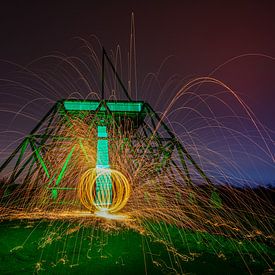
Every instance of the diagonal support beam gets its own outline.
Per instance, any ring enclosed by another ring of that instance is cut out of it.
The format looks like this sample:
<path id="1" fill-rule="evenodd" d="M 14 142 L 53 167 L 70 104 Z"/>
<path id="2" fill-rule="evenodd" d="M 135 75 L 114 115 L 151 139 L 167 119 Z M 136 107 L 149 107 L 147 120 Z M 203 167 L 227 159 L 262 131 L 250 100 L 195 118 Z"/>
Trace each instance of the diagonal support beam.
<path id="1" fill-rule="evenodd" d="M 75 146 L 73 146 L 73 147 L 68 155 L 66 159 L 59 175 L 55 184 L 57 186 L 58 186 L 63 177 L 65 173 L 69 162 L 75 149 Z"/>
<path id="2" fill-rule="evenodd" d="M 57 199 L 58 195 L 58 190 L 59 188 L 57 187 L 61 181 L 67 169 L 67 167 L 74 151 L 75 150 L 75 146 L 73 146 L 73 147 L 69 153 L 64 163 L 60 173 L 55 183 L 55 187 L 50 188 L 52 193 L 52 197 L 55 201 Z M 48 185 L 52 182 L 55 176 L 55 174 L 50 181 L 50 183 Z"/>
<path id="3" fill-rule="evenodd" d="M 35 146 L 34 142 L 30 139 L 30 144 L 37 162 L 39 162 L 44 170 L 48 178 L 50 178 L 50 175 L 47 167 L 45 162 L 44 161 L 42 156 L 40 155 L 39 151 L 40 149 Z"/>
<path id="4" fill-rule="evenodd" d="M 103 47 L 102 49 L 102 79 L 101 83 L 102 95 L 102 101 L 104 98 L 104 89 L 105 71 L 105 57 L 108 62 L 112 70 L 115 75 L 115 76 L 119 83 L 122 88 L 123 91 L 129 101 L 132 101 L 131 97 L 129 96 L 128 92 L 116 70 L 112 62 L 107 54 L 106 50 Z"/>

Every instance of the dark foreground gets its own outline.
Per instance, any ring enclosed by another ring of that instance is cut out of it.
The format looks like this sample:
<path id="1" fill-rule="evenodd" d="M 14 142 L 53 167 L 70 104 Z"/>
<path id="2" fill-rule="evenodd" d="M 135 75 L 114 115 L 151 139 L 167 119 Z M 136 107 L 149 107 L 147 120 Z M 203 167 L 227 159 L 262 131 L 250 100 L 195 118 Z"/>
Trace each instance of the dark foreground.
<path id="1" fill-rule="evenodd" d="M 168 227 L 164 229 L 165 234 L 160 233 L 158 239 L 143 235 L 131 230 L 102 230 L 91 227 L 80 227 L 75 224 L 56 222 L 52 223 L 41 221 L 30 222 L 24 221 L 3 221 L 0 225 L 0 274 L 98 274 L 173 274 L 177 273 L 184 274 L 273 274 L 275 255 L 275 249 L 267 242 L 245 240 L 241 241 L 226 237 Z M 171 247 L 167 247 L 165 240 L 172 240 L 175 250 Z"/>

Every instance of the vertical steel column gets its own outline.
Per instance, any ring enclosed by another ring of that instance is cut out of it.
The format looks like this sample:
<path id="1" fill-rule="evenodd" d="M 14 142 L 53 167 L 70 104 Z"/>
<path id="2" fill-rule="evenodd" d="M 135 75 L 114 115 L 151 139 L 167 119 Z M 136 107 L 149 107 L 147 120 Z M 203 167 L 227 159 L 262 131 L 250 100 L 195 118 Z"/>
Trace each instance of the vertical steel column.
<path id="1" fill-rule="evenodd" d="M 96 205 L 102 207 L 107 206 L 112 204 L 112 183 L 111 176 L 109 168 L 110 168 L 109 163 L 108 141 L 107 126 L 98 126 L 97 129 L 98 133 L 97 150 L 97 158 L 96 167 L 98 175 L 96 182 L 96 194 L 95 201 Z"/>

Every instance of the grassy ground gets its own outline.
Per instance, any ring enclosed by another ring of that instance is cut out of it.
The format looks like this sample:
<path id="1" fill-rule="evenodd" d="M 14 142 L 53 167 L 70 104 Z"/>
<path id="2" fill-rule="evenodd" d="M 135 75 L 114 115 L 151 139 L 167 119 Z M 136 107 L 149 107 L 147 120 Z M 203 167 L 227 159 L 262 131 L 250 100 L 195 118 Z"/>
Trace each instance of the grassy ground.
<path id="1" fill-rule="evenodd" d="M 173 227 L 165 227 L 166 234 L 160 233 L 158 240 L 151 237 L 143 235 L 131 230 L 121 230 L 108 232 L 92 227 L 80 227 L 76 224 L 56 222 L 52 223 L 40 221 L 9 221 L 0 223 L 0 274 L 30 274 L 34 273 L 49 274 L 143 274 L 172 274 L 176 273 L 201 274 L 249 274 L 249 269 L 252 274 L 272 273 L 270 267 L 274 268 L 275 250 L 271 245 L 253 241 L 241 241 L 226 237 L 184 230 Z M 167 247 L 164 241 L 165 237 L 173 240 L 173 245 L 177 250 Z"/>

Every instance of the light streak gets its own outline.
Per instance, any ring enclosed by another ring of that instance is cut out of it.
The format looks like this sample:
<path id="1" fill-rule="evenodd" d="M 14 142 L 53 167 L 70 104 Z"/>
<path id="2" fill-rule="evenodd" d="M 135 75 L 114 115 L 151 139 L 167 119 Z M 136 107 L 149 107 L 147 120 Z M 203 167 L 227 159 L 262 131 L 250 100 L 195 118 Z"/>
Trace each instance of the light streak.
<path id="1" fill-rule="evenodd" d="M 96 167 L 85 172 L 82 176 L 78 186 L 78 195 L 82 204 L 88 209 L 93 212 L 96 211 L 101 212 L 105 212 L 114 213 L 120 211 L 126 204 L 130 196 L 130 190 L 131 190 L 129 182 L 125 176 L 120 172 L 113 169 L 108 169 L 104 168 L 100 169 Z M 99 196 L 96 198 L 100 201 L 96 201 L 95 196 L 96 190 L 96 184 L 97 180 L 102 177 L 110 177 L 112 182 L 112 192 L 108 191 L 108 189 L 104 189 L 99 192 Z M 112 196 L 112 203 L 106 205 L 106 201 L 111 201 L 111 194 Z"/>
<path id="2" fill-rule="evenodd" d="M 274 216 L 273 206 L 264 201 L 251 190 L 246 194 L 228 185 L 216 189 L 211 184 L 205 183 L 186 159 L 186 155 L 181 155 L 172 150 L 175 144 L 161 144 L 160 138 L 166 139 L 166 133 L 162 126 L 162 121 L 168 121 L 171 126 L 179 126 L 183 131 L 181 138 L 187 146 L 188 152 L 199 159 L 208 173 L 218 169 L 218 176 L 230 181 L 222 164 L 228 165 L 242 176 L 242 168 L 233 160 L 229 159 L 224 152 L 213 148 L 212 144 L 222 139 L 230 154 L 245 154 L 249 157 L 254 156 L 243 149 L 231 150 L 232 140 L 242 148 L 241 139 L 250 144 L 267 156 L 272 156 L 270 147 L 267 143 L 270 137 L 256 117 L 236 92 L 220 81 L 211 77 L 198 77 L 182 86 L 168 102 L 168 107 L 164 111 L 159 122 L 152 124 L 142 133 L 135 132 L 140 120 L 139 114 L 144 106 L 144 102 L 105 102 L 107 107 L 111 111 L 120 113 L 119 118 L 105 116 L 106 108 L 97 100 L 79 102 L 67 99 L 63 103 L 64 109 L 55 110 L 61 117 L 52 124 L 47 120 L 49 127 L 41 140 L 46 140 L 43 146 L 36 148 L 40 141 L 35 143 L 28 137 L 22 147 L 19 159 L 35 167 L 29 175 L 26 182 L 20 183 L 15 191 L 10 188 L 4 190 L 0 208 L 1 219 L 44 219 L 58 221 L 76 222 L 79 228 L 86 226 L 95 228 L 132 229 L 164 244 L 175 259 L 175 263 L 184 256 L 173 247 L 173 236 L 169 235 L 168 227 L 177 227 L 180 236 L 182 229 L 190 229 L 197 234 L 207 232 L 214 236 L 220 235 L 235 239 L 241 242 L 260 238 L 264 241 L 274 242 L 272 223 Z M 229 122 L 227 126 L 211 107 L 210 100 L 214 100 L 225 109 L 230 111 L 228 117 L 233 118 L 242 125 L 244 121 L 252 124 L 260 138 L 260 142 L 246 132 L 232 128 Z M 90 94 L 82 94 L 83 98 L 96 97 L 90 81 L 70 58 L 51 56 L 72 67 L 79 75 Z M 198 89 L 206 82 L 227 91 L 211 95 L 197 93 L 190 89 Z M 245 118 L 236 111 L 235 107 L 221 97 L 225 94 L 231 96 L 244 112 Z M 174 168 L 183 160 L 187 165 L 193 181 L 188 181 L 187 170 Z M 49 84 L 43 79 L 38 78 L 61 99 L 55 88 L 58 82 Z M 180 113 L 180 121 L 174 124 L 167 118 Z M 38 162 L 27 162 L 33 152 Z M 76 89 L 73 83 L 71 93 L 73 97 L 75 90 L 82 90 L 82 84 Z M 206 134 L 210 137 L 208 143 L 201 138 Z M 98 109 L 99 116 L 95 118 L 91 113 Z M 184 104 L 179 107 L 177 102 L 184 97 Z M 36 118 L 22 113 L 20 115 L 36 120 Z M 147 124 L 154 119 L 152 115 L 146 120 Z M 210 117 L 204 114 L 205 108 L 209 111 Z M 217 131 L 221 131 L 224 135 L 215 135 Z M 34 145 L 32 153 L 29 149 L 29 145 Z M 33 95 L 36 89 L 29 88 Z M 67 74 L 64 80 L 67 84 Z M 104 121 L 99 117 L 103 115 Z M 25 89 L 29 87 L 20 86 Z"/>

